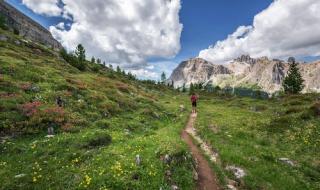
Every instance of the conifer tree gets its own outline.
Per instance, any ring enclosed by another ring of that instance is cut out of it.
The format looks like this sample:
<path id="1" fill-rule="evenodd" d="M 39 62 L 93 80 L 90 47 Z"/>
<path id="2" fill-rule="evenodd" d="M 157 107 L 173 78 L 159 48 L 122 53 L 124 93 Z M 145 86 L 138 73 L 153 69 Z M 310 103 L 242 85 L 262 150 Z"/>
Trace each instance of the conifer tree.
<path id="1" fill-rule="evenodd" d="M 101 59 L 99 57 L 97 60 L 97 64 L 101 64 Z"/>
<path id="2" fill-rule="evenodd" d="M 303 82 L 304 84 L 304 81 L 298 67 L 298 64 L 293 57 L 290 57 L 288 60 L 290 67 L 286 76 L 283 82 L 283 86 L 285 93 L 290 94 L 296 94 L 300 93 L 303 89 L 304 87 Z"/>
<path id="3" fill-rule="evenodd" d="M 94 64 L 95 64 L 96 60 L 95 61 L 95 57 L 92 57 L 91 59 L 91 63 Z"/>
<path id="4" fill-rule="evenodd" d="M 85 53 L 86 53 L 85 49 L 82 44 L 79 44 L 76 49 L 75 52 L 76 58 L 77 56 L 78 64 L 78 69 L 81 70 L 85 70 L 86 64 L 86 57 Z"/>
<path id="5" fill-rule="evenodd" d="M 186 92 L 186 89 L 185 82 L 182 87 L 182 92 Z"/>
<path id="6" fill-rule="evenodd" d="M 166 80 L 166 75 L 163 71 L 161 75 L 161 83 L 164 84 Z"/>
<path id="7" fill-rule="evenodd" d="M 121 69 L 118 65 L 116 68 L 116 71 L 117 73 L 121 73 Z"/>

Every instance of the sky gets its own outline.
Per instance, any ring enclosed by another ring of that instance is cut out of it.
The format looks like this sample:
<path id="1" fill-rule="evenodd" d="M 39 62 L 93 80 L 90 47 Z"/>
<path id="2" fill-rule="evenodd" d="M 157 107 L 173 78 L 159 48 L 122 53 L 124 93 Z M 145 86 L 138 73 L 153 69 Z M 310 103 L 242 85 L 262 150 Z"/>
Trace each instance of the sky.
<path id="1" fill-rule="evenodd" d="M 172 71 L 180 62 L 193 57 L 200 57 L 217 64 L 225 64 L 244 53 L 256 57 L 267 56 L 271 58 L 285 59 L 290 56 L 296 56 L 299 60 L 311 61 L 320 56 L 320 0 L 314 0 L 189 0 L 89 0 L 6 0 L 11 4 L 50 30 L 54 37 L 61 42 L 64 47 L 71 52 L 78 43 L 83 43 L 87 50 L 88 57 L 94 56 L 132 72 L 139 77 L 158 80 L 162 71 L 169 76 Z"/>

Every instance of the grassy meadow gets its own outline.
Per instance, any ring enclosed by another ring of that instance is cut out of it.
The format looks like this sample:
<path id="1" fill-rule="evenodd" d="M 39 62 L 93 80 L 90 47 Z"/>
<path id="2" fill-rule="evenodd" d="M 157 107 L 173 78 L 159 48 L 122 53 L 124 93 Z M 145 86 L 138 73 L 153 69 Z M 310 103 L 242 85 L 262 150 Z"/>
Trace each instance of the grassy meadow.
<path id="1" fill-rule="evenodd" d="M 58 53 L 38 44 L 27 41 L 6 31 L 0 30 L 0 35 L 5 36 L 0 43 L 0 189 L 121 189 L 171 189 L 175 186 L 182 190 L 194 189 L 196 182 L 192 179 L 195 163 L 180 135 L 188 119 L 190 111 L 188 95 L 161 85 L 136 80 L 103 66 L 88 64 L 86 71 L 80 71 L 66 62 Z M 275 98 L 268 100 L 234 97 L 200 93 L 199 112 L 195 126 L 201 138 L 219 152 L 220 162 L 213 164 L 214 171 L 219 177 L 223 187 L 226 183 L 226 178 L 234 179 L 233 175 L 224 168 L 232 165 L 243 168 L 247 175 L 239 182 L 239 189 L 320 189 L 320 106 L 317 94 L 300 95 Z M 55 128 L 55 136 L 51 138 L 46 137 L 48 126 Z M 57 106 L 56 97 L 61 97 L 64 103 L 62 107 Z M 292 165 L 278 159 L 287 157 Z M 184 105 L 187 109 L 181 112 L 180 105 Z M 142 160 L 136 161 L 137 154 Z M 164 159 L 167 154 L 170 161 Z"/>
<path id="2" fill-rule="evenodd" d="M 317 112 L 318 107 L 317 101 L 318 95 L 314 94 L 275 98 L 270 100 L 262 100 L 247 98 L 226 97 L 218 96 L 202 96 L 199 105 L 199 112 L 196 127 L 201 137 L 219 153 L 221 161 L 213 166 L 220 177 L 221 181 L 225 181 L 225 177 L 238 181 L 241 189 L 285 189 L 290 190 L 297 189 L 320 189 L 320 118 Z M 236 166 L 242 168 L 246 172 L 246 176 L 241 180 L 236 180 L 234 176 L 224 168 L 228 166 Z M 292 162 L 294 166 L 279 160 L 281 158 L 287 158 Z"/>
<path id="3" fill-rule="evenodd" d="M 179 105 L 185 101 L 187 97 L 164 86 L 151 84 L 129 79 L 127 76 L 98 65 L 89 65 L 86 71 L 82 72 L 64 61 L 58 53 L 38 44 L 28 42 L 6 31 L 1 31 L 1 35 L 6 36 L 7 40 L 0 42 L 0 131 L 1 135 L 0 154 L 0 189 L 146 189 L 170 189 L 173 184 L 182 189 L 193 189 L 194 185 L 192 174 L 194 163 L 185 145 L 180 139 L 180 132 L 188 119 L 188 112 L 180 112 Z M 52 138 L 46 138 L 48 126 L 52 126 L 55 130 L 56 135 Z M 58 107 L 55 101 L 58 96 L 63 97 L 64 107 Z M 166 164 L 163 160 L 166 154 L 170 156 L 170 162 Z M 141 160 L 136 162 L 137 154 Z"/>

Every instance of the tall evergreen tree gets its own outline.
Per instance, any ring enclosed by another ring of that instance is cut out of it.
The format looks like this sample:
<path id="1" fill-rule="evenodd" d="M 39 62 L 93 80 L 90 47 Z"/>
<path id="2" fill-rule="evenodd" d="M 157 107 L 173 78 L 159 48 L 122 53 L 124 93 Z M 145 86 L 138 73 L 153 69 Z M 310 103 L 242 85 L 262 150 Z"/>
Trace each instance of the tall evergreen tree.
<path id="1" fill-rule="evenodd" d="M 93 63 L 93 65 L 96 61 L 94 55 L 91 59 L 91 63 Z"/>
<path id="2" fill-rule="evenodd" d="M 164 84 L 166 80 L 166 75 L 163 71 L 161 75 L 161 83 Z"/>
<path id="3" fill-rule="evenodd" d="M 283 82 L 283 86 L 285 93 L 292 94 L 296 94 L 300 93 L 303 89 L 304 87 L 303 82 L 304 84 L 304 81 L 298 67 L 298 64 L 293 57 L 290 57 L 288 60 L 290 67 L 286 76 Z"/>
<path id="4" fill-rule="evenodd" d="M 101 64 L 101 59 L 99 57 L 97 60 L 97 64 Z"/>
<path id="5" fill-rule="evenodd" d="M 78 69 L 81 70 L 85 70 L 86 64 L 86 57 L 85 52 L 86 54 L 85 48 L 81 45 L 83 44 L 79 44 L 76 49 L 75 52 L 75 54 L 78 60 Z"/>
<path id="6" fill-rule="evenodd" d="M 117 73 L 121 73 L 121 69 L 118 65 L 116 68 L 116 71 Z"/>
<path id="7" fill-rule="evenodd" d="M 182 87 L 182 92 L 186 92 L 186 89 L 185 82 Z"/>

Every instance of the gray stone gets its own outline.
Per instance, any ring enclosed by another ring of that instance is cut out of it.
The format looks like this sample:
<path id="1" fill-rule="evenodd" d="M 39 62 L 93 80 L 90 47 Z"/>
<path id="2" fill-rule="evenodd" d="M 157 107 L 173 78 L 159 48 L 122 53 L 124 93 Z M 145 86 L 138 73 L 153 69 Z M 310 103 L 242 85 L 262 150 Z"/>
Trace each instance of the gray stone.
<path id="1" fill-rule="evenodd" d="M 238 167 L 234 166 L 227 166 L 226 169 L 227 171 L 231 171 L 237 179 L 239 179 L 243 178 L 246 174 L 244 170 Z"/>
<path id="2" fill-rule="evenodd" d="M 279 162 L 280 161 L 290 166 L 295 166 L 295 163 L 288 158 L 279 158 Z"/>
<path id="3" fill-rule="evenodd" d="M 19 31 L 19 35 L 24 37 L 25 38 L 35 42 L 43 44 L 54 49 L 58 50 L 62 49 L 62 45 L 56 40 L 55 40 L 50 32 L 45 28 L 30 18 L 25 15 L 15 8 L 9 4 L 2 0 L 0 0 L 0 11 L 4 17 L 6 17 L 8 27 L 12 30 L 15 29 Z"/>
<path id="4" fill-rule="evenodd" d="M 172 185 L 171 188 L 171 190 L 179 190 L 179 187 L 175 185 Z"/>
<path id="5" fill-rule="evenodd" d="M 15 175 L 14 178 L 21 178 L 26 176 L 26 174 L 17 174 L 19 175 Z"/>
<path id="6" fill-rule="evenodd" d="M 141 163 L 141 159 L 140 155 L 136 155 L 136 165 L 138 165 L 138 167 Z"/>
<path id="7" fill-rule="evenodd" d="M 7 41 L 8 40 L 7 36 L 3 35 L 0 35 L 0 41 Z"/>

